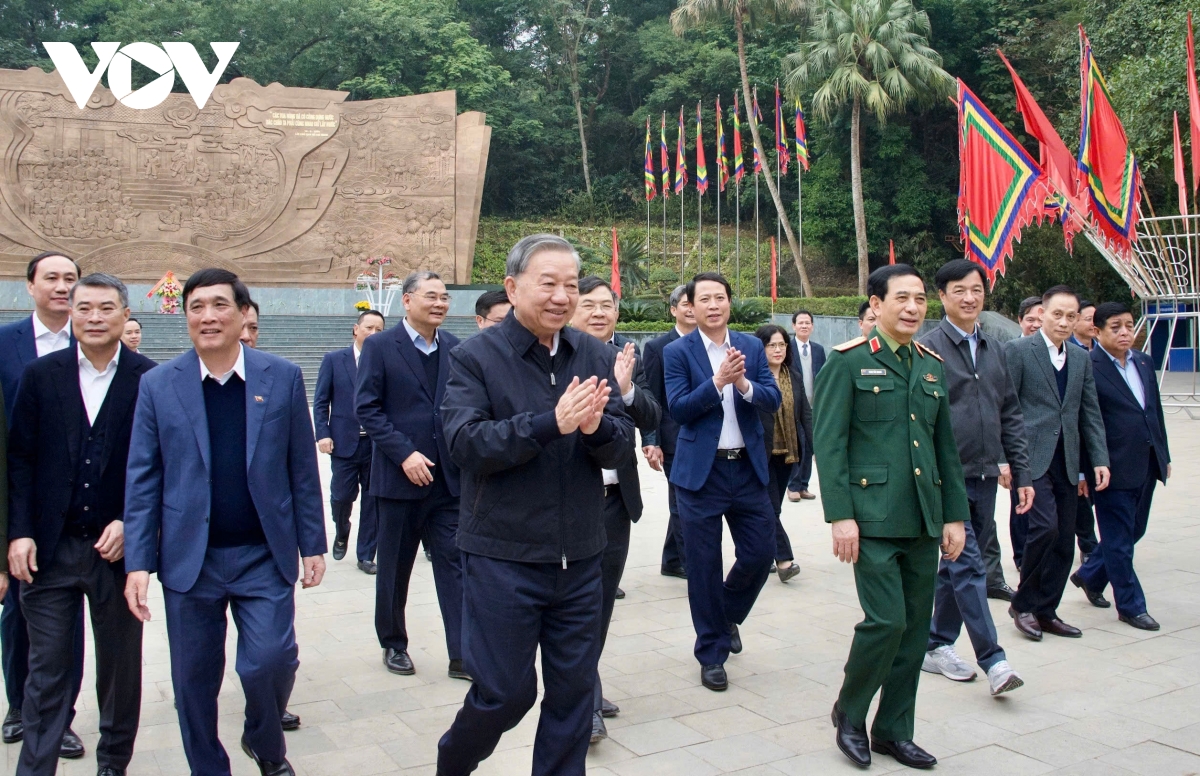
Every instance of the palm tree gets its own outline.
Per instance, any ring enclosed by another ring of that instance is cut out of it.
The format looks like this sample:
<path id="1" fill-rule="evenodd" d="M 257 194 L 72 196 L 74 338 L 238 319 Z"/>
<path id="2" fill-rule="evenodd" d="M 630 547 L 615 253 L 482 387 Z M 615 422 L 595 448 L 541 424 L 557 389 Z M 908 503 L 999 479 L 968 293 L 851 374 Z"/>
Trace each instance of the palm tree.
<path id="1" fill-rule="evenodd" d="M 760 14 L 797 14 L 805 9 L 808 0 L 679 0 L 679 5 L 672 13 L 671 20 L 674 31 L 680 35 L 688 30 L 725 17 L 732 17 L 737 37 L 739 66 L 743 95 L 743 105 L 747 106 L 748 121 L 755 147 L 765 154 L 765 149 L 761 141 L 758 124 L 749 107 L 753 104 L 748 74 L 745 40 L 745 31 Z M 798 243 L 776 186 L 768 173 L 763 176 L 774 203 L 789 244 L 804 292 L 811 295 L 812 289 Z"/>
<path id="2" fill-rule="evenodd" d="M 931 29 L 927 13 L 915 9 L 910 0 L 822 0 L 800 50 L 784 59 L 789 94 L 817 86 L 811 105 L 826 122 L 849 103 L 851 107 L 851 170 L 853 207 L 857 247 L 859 294 L 865 294 L 869 267 L 861 168 L 861 112 L 864 107 L 883 125 L 889 115 L 903 112 L 908 104 L 915 102 L 927 104 L 951 93 L 954 80 L 941 66 L 941 56 L 927 44 Z"/>

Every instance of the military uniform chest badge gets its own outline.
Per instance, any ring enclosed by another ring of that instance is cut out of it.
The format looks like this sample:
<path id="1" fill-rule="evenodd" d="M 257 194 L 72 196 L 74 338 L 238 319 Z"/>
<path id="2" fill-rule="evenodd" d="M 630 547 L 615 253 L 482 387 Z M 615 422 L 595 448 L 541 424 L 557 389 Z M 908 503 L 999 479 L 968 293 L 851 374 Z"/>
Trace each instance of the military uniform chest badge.
<path id="1" fill-rule="evenodd" d="M 934 374 L 928 373 L 923 376 L 923 378 L 926 382 L 933 383 L 938 383 L 938 379 Z"/>

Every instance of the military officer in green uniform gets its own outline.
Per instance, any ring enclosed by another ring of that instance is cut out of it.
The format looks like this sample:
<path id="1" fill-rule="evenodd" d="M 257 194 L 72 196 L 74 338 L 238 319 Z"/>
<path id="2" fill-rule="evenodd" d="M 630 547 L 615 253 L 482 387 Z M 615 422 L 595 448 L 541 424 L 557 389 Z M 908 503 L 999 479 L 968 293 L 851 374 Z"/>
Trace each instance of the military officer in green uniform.
<path id="1" fill-rule="evenodd" d="M 834 348 L 816 381 L 814 407 L 814 444 L 825 519 L 832 524 L 833 552 L 841 561 L 853 563 L 857 591 L 865 617 L 856 627 L 840 694 L 832 714 L 840 750 L 858 766 L 870 765 L 871 751 L 890 755 L 905 766 L 931 768 L 937 760 L 912 742 L 918 681 L 928 637 L 940 556 L 956 560 L 966 540 L 962 521 L 970 517 L 960 460 L 951 425 L 949 401 L 941 358 L 914 340 L 926 313 L 926 291 L 921 277 L 910 265 L 898 264 L 878 268 L 868 279 L 869 301 L 879 320 L 871 333 Z M 868 743 L 865 723 L 870 702 L 882 690 Z"/>

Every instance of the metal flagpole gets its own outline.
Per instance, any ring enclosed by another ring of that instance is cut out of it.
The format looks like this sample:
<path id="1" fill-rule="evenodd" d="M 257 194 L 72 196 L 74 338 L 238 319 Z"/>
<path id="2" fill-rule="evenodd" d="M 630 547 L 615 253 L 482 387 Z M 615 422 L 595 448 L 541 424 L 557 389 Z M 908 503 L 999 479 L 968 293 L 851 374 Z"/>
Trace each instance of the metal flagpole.
<path id="1" fill-rule="evenodd" d="M 740 179 L 735 176 L 735 281 L 735 285 L 740 295 Z"/>
<path id="2" fill-rule="evenodd" d="M 684 283 L 685 267 L 685 240 L 684 221 L 685 199 L 684 192 L 679 192 L 680 207 L 680 214 L 681 218 L 680 223 L 680 243 L 681 249 L 680 272 L 680 281 Z"/>
<path id="3" fill-rule="evenodd" d="M 760 250 L 760 229 L 759 206 L 759 173 L 755 171 L 755 229 L 756 233 L 755 250 L 755 290 L 755 296 L 761 296 Z"/>
<path id="4" fill-rule="evenodd" d="M 799 158 L 797 158 L 797 165 L 796 172 L 797 176 L 798 198 L 798 221 L 797 236 L 798 248 L 803 262 L 802 220 L 802 186 L 801 184 L 802 176 Z M 807 292 L 802 286 L 801 291 L 802 296 Z"/>
<path id="5" fill-rule="evenodd" d="M 722 189 L 720 181 L 721 172 L 719 168 L 718 173 L 718 188 L 716 196 L 717 207 L 716 216 L 716 249 L 717 253 L 716 257 L 717 273 L 721 273 L 721 199 Z"/>
<path id="6" fill-rule="evenodd" d="M 703 272 L 703 239 L 702 216 L 702 208 L 703 194 L 698 192 L 698 247 L 699 249 L 698 272 Z"/>
<path id="7" fill-rule="evenodd" d="M 776 154 L 777 191 L 782 192 L 781 184 L 780 163 L 781 163 L 780 154 L 777 147 Z M 782 246 L 781 229 L 781 220 L 777 215 L 777 227 L 776 246 Z M 781 117 L 778 121 L 782 122 Z"/>
<path id="8" fill-rule="evenodd" d="M 667 202 L 669 198 L 666 194 L 664 189 L 663 204 L 663 229 L 662 233 L 663 239 L 663 259 L 664 269 L 668 262 L 667 245 Z"/>

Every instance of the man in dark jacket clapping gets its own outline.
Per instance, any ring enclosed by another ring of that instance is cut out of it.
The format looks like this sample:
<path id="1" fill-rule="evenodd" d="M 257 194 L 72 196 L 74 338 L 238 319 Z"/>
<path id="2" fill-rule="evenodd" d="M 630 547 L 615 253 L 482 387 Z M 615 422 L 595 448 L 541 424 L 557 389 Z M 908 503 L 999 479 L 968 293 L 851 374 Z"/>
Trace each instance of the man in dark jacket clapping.
<path id="1" fill-rule="evenodd" d="M 494 750 L 502 734 L 517 724 L 538 698 L 534 656 L 541 647 L 545 693 L 533 754 L 532 774 L 583 775 L 591 728 L 592 696 L 601 640 L 601 559 L 605 545 L 602 469 L 620 469 L 634 454 L 634 427 L 615 388 L 615 350 L 595 338 L 567 327 L 579 297 L 579 256 L 568 242 L 552 235 L 534 235 L 520 240 L 508 254 L 505 287 L 514 308 L 504 320 L 454 349 L 442 412 L 449 452 L 462 471 L 458 545 L 463 553 L 464 614 L 462 643 L 465 669 L 475 680 L 453 725 L 440 741 L 437 771 L 445 776 L 465 776 Z"/>

